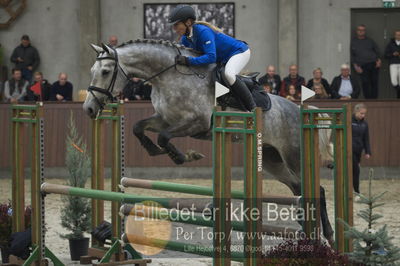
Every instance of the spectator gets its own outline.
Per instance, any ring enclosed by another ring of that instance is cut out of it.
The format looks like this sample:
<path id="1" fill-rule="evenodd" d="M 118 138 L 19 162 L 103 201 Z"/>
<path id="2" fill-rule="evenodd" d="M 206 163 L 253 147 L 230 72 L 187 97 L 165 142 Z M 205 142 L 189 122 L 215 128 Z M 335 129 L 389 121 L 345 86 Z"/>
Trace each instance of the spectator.
<path id="1" fill-rule="evenodd" d="M 314 99 L 328 99 L 329 97 L 329 96 L 325 89 L 324 85 L 323 85 L 320 83 L 314 83 L 313 87 L 310 88 L 315 91 L 315 95 L 311 98 Z"/>
<path id="2" fill-rule="evenodd" d="M 31 46 L 30 39 L 28 35 L 23 35 L 21 39 L 21 45 L 17 46 L 14 50 L 11 57 L 11 61 L 14 63 L 16 68 L 21 69 L 22 73 L 22 77 L 30 83 L 32 79 L 32 74 L 37 68 L 40 62 L 39 53 L 35 47 Z"/>
<path id="3" fill-rule="evenodd" d="M 397 98 L 400 99 L 400 30 L 396 30 L 398 31 L 395 31 L 394 38 L 390 41 L 386 47 L 385 52 L 385 57 L 389 60 L 389 64 L 391 81 L 392 85 L 397 92 Z"/>
<path id="4" fill-rule="evenodd" d="M 28 81 L 24 80 L 22 77 L 22 71 L 19 69 L 13 69 L 12 72 L 12 78 L 9 80 L 5 82 L 4 91 L 4 97 L 6 102 L 15 103 L 20 102 L 18 101 L 23 101 L 25 96 L 27 92 L 27 88 L 29 84 Z"/>
<path id="5" fill-rule="evenodd" d="M 343 64 L 341 67 L 341 75 L 340 75 L 336 77 L 332 80 L 331 88 L 332 98 L 335 99 L 347 100 L 353 98 L 358 98 L 361 89 L 360 88 L 359 84 L 350 74 L 350 66 L 347 64 Z"/>
<path id="6" fill-rule="evenodd" d="M 42 72 L 35 72 L 34 75 L 34 82 L 27 91 L 27 98 L 26 96 L 27 101 L 48 101 L 50 100 L 51 86 L 46 79 L 43 79 L 43 75 Z"/>
<path id="7" fill-rule="evenodd" d="M 358 25 L 356 33 L 356 37 L 352 39 L 351 44 L 351 61 L 356 71 L 359 75 L 361 79 L 362 86 L 364 97 L 367 99 L 376 99 L 378 96 L 378 85 L 379 69 L 381 66 L 381 61 L 379 57 L 378 47 L 374 41 L 366 36 L 366 25 Z"/>
<path id="8" fill-rule="evenodd" d="M 323 73 L 321 69 L 322 68 L 317 68 L 313 70 L 313 78 L 309 80 L 306 87 L 311 89 L 312 88 L 313 88 L 315 84 L 322 84 L 325 90 L 328 94 L 330 97 L 331 93 L 330 90 L 330 86 L 327 80 L 323 78 L 322 77 Z"/>
<path id="9" fill-rule="evenodd" d="M 287 94 L 286 99 L 293 101 L 300 99 L 300 94 L 297 92 L 296 87 L 295 85 L 291 84 L 290 84 L 287 90 L 286 94 L 286 96 Z"/>
<path id="10" fill-rule="evenodd" d="M 371 152 L 369 138 L 369 130 L 367 122 L 366 123 L 365 118 L 367 111 L 367 107 L 362 103 L 355 105 L 352 121 L 352 146 L 353 158 L 352 156 L 353 164 L 353 187 L 355 192 L 360 193 L 359 186 L 359 182 L 360 168 L 359 166 L 362 152 L 365 151 L 365 157 L 368 161 L 371 155 Z"/>
<path id="11" fill-rule="evenodd" d="M 53 101 L 61 101 L 63 102 L 68 101 L 72 101 L 73 90 L 73 86 L 68 80 L 67 82 L 68 77 L 66 73 L 60 73 L 58 77 L 58 81 L 57 81 L 52 84 L 51 91 L 50 100 Z"/>
<path id="12" fill-rule="evenodd" d="M 265 83 L 263 86 L 264 91 L 268 93 L 272 93 L 272 89 L 270 84 L 269 83 Z"/>
<path id="13" fill-rule="evenodd" d="M 271 91 L 270 93 L 278 95 L 276 94 L 278 94 L 281 87 L 281 79 L 279 75 L 275 73 L 275 68 L 273 65 L 269 65 L 266 70 L 266 74 L 259 79 L 259 83 L 264 86 L 266 84 L 270 85 Z"/>
<path id="14" fill-rule="evenodd" d="M 135 77 L 131 77 L 128 83 L 123 90 L 123 98 L 125 102 L 136 100 L 150 100 L 151 90 L 152 89 L 151 85 L 147 83 L 145 85 L 139 78 Z"/>
<path id="15" fill-rule="evenodd" d="M 288 87 L 290 84 L 294 85 L 299 96 L 301 93 L 301 86 L 305 84 L 305 80 L 302 76 L 298 75 L 298 66 L 294 64 L 289 66 L 289 75 L 283 79 L 281 87 L 280 92 L 279 94 L 284 97 L 286 96 L 288 91 Z"/>
<path id="16" fill-rule="evenodd" d="M 109 42 L 108 45 L 113 48 L 116 48 L 118 45 L 118 40 L 117 36 L 113 35 L 112 34 L 109 38 Z"/>

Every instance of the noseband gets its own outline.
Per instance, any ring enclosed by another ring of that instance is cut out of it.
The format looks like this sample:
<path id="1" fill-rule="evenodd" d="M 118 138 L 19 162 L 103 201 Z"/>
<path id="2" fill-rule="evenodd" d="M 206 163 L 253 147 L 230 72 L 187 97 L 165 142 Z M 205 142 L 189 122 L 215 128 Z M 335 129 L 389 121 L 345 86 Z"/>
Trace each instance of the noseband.
<path id="1" fill-rule="evenodd" d="M 119 66 L 118 55 L 117 50 L 111 47 L 110 47 L 114 52 L 115 56 L 113 57 L 109 56 L 105 57 L 100 57 L 96 58 L 96 61 L 108 60 L 112 60 L 115 61 L 115 64 L 111 81 L 107 89 L 101 88 L 94 86 L 89 86 L 87 90 L 90 94 L 91 93 L 96 102 L 99 106 L 100 108 L 100 112 L 103 110 L 106 104 L 101 102 L 96 96 L 94 93 L 94 91 L 101 93 L 107 96 L 107 99 L 112 102 L 116 99 L 115 98 L 112 94 L 116 80 L 118 72 L 118 68 L 121 69 L 121 70 L 124 75 L 126 79 L 129 79 L 127 75 L 120 65 Z"/>

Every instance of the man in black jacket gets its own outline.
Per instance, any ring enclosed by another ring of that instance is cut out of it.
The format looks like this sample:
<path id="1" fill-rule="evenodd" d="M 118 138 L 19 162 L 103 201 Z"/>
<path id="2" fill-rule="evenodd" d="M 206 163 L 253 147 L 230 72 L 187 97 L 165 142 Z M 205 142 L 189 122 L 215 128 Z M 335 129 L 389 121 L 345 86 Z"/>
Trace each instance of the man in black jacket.
<path id="1" fill-rule="evenodd" d="M 52 84 L 50 96 L 50 101 L 57 101 L 61 102 L 72 101 L 73 99 L 73 85 L 68 80 L 68 75 L 65 73 L 61 72 L 58 77 L 58 81 L 57 81 Z"/>
<path id="2" fill-rule="evenodd" d="M 150 96 L 151 94 L 152 86 L 148 83 L 143 83 L 142 80 L 136 77 L 132 76 L 131 75 L 129 81 L 127 84 L 124 88 L 122 94 L 125 102 L 137 100 L 151 100 Z"/>
<path id="3" fill-rule="evenodd" d="M 35 72 L 34 77 L 34 81 L 32 85 L 27 89 L 27 93 L 26 100 L 29 101 L 48 101 L 50 100 L 51 92 L 51 87 L 52 87 L 47 80 L 43 78 L 43 73 L 41 72 Z"/>
<path id="4" fill-rule="evenodd" d="M 304 77 L 300 76 L 298 73 L 298 66 L 295 64 L 293 64 L 289 66 L 289 75 L 282 80 L 281 87 L 279 95 L 285 98 L 288 94 L 289 87 L 290 85 L 294 85 L 296 89 L 296 93 L 301 96 L 301 85 L 306 86 Z"/>
<path id="5" fill-rule="evenodd" d="M 28 35 L 23 35 L 21 39 L 21 44 L 15 48 L 13 52 L 10 60 L 14 63 L 16 68 L 21 69 L 22 73 L 22 77 L 29 82 L 33 81 L 32 80 L 32 74 L 37 68 L 40 62 L 40 58 L 37 49 L 30 44 L 30 39 Z"/>
<path id="6" fill-rule="evenodd" d="M 360 88 L 359 84 L 350 74 L 350 66 L 344 63 L 341 67 L 341 75 L 338 76 L 333 79 L 331 85 L 330 92 L 331 90 L 331 97 L 334 99 L 348 100 L 352 98 L 358 98 L 361 89 Z"/>
<path id="7" fill-rule="evenodd" d="M 392 86 L 394 87 L 397 92 L 397 98 L 399 98 L 400 100 L 400 29 L 395 32 L 394 38 L 390 41 L 386 47 L 385 52 L 385 57 L 388 59 L 389 63 L 389 67 Z"/>
<path id="8" fill-rule="evenodd" d="M 371 151 L 369 139 L 369 130 L 367 122 L 366 123 L 365 118 L 367 111 L 367 107 L 362 103 L 355 105 L 354 112 L 352 118 L 352 147 L 353 155 L 352 153 L 353 167 L 353 186 L 355 192 L 360 193 L 359 186 L 359 182 L 360 168 L 359 166 L 362 152 L 365 151 L 365 158 L 369 159 L 371 155 Z"/>
<path id="9" fill-rule="evenodd" d="M 363 92 L 365 99 L 374 99 L 378 98 L 378 86 L 379 70 L 381 66 L 381 61 L 379 55 L 378 47 L 374 41 L 366 36 L 366 25 L 358 25 L 356 32 L 356 37 L 352 39 L 351 44 L 351 61 L 354 66 L 354 68 L 361 78 Z"/>
<path id="10" fill-rule="evenodd" d="M 262 85 L 269 85 L 271 89 L 271 93 L 277 95 L 278 95 L 281 87 L 281 79 L 279 75 L 275 73 L 275 68 L 273 65 L 269 65 L 266 70 L 266 74 L 259 79 L 258 82 Z"/>

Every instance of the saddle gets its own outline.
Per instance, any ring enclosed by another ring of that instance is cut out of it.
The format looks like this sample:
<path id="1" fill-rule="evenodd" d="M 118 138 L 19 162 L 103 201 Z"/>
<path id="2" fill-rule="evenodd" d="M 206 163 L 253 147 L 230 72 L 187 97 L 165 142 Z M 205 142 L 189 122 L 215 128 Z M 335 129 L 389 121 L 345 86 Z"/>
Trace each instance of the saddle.
<path id="1" fill-rule="evenodd" d="M 260 72 L 253 72 L 246 75 L 238 75 L 237 77 L 245 83 L 247 87 L 250 91 L 253 97 L 255 103 L 257 107 L 261 107 L 263 111 L 268 111 L 271 107 L 271 101 L 269 96 L 264 90 L 262 86 L 256 79 Z M 217 102 L 220 107 L 224 110 L 228 107 L 239 109 L 243 111 L 248 111 L 243 105 L 238 97 L 233 93 L 229 84 L 226 79 L 224 74 L 225 66 L 223 65 L 217 65 L 214 70 L 214 80 L 220 83 L 226 87 L 230 89 L 230 92 L 217 98 Z"/>

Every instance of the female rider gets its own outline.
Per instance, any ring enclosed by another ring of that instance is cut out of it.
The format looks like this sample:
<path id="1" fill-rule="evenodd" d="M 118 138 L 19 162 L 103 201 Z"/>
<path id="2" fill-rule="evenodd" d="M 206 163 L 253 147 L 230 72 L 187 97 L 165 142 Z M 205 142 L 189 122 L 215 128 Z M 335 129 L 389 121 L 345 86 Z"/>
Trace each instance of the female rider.
<path id="1" fill-rule="evenodd" d="M 250 57 L 250 49 L 244 42 L 235 39 L 223 33 L 216 27 L 206 22 L 196 21 L 196 17 L 194 9 L 190 6 L 184 5 L 180 5 L 170 12 L 169 21 L 173 26 L 174 31 L 181 37 L 181 42 L 184 46 L 192 48 L 203 53 L 203 55 L 196 57 L 188 57 L 180 55 L 176 56 L 176 63 L 183 65 L 203 65 L 215 63 L 226 63 L 224 74 L 234 93 L 239 96 L 243 104 L 247 110 L 252 111 L 256 106 L 249 90 L 245 84 L 241 80 L 236 77 L 249 61 Z"/>

